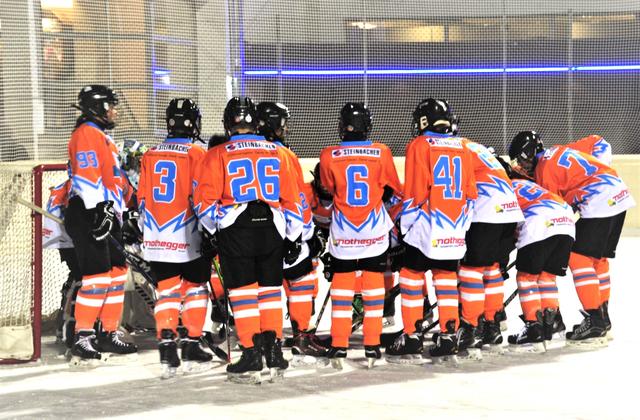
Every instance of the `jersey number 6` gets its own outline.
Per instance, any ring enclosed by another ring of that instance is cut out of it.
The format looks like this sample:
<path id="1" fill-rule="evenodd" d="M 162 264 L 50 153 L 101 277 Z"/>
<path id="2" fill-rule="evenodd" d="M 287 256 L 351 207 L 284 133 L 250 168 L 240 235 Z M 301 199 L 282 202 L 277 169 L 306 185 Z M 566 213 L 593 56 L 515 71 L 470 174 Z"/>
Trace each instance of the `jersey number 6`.
<path id="1" fill-rule="evenodd" d="M 230 161 L 227 166 L 228 174 L 233 178 L 230 182 L 230 187 L 235 200 L 240 203 L 253 201 L 261 198 L 265 200 L 275 202 L 279 201 L 280 193 L 279 175 L 280 165 L 279 159 L 275 158 L 260 158 L 254 163 L 250 158 L 243 158 Z"/>

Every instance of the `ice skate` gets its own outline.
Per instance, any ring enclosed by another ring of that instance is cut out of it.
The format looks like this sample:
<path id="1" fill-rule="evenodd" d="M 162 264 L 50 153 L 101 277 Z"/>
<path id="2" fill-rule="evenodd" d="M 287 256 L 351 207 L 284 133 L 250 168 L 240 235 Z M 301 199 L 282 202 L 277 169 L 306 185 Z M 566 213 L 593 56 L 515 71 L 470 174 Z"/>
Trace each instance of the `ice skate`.
<path id="1" fill-rule="evenodd" d="M 327 356 L 329 359 L 333 368 L 338 370 L 342 370 L 344 366 L 343 359 L 347 358 L 347 348 L 341 347 L 334 347 L 332 346 L 329 350 Z"/>
<path id="2" fill-rule="evenodd" d="M 608 341 L 609 341 L 613 340 L 614 336 L 611 329 L 611 323 L 609 315 L 608 307 L 609 305 L 608 301 L 606 301 L 601 305 L 604 320 L 605 324 L 606 337 Z"/>
<path id="3" fill-rule="evenodd" d="M 183 373 L 189 373 L 200 372 L 211 368 L 211 362 L 213 358 L 212 354 L 204 351 L 200 345 L 200 338 L 188 337 L 181 340 L 180 346 L 181 348 L 181 357 L 183 364 Z"/>
<path id="4" fill-rule="evenodd" d="M 503 331 L 507 331 L 508 328 L 507 321 L 506 311 L 503 309 L 504 310 L 497 311 L 494 316 L 494 321 L 498 323 L 500 326 L 500 330 Z"/>
<path id="5" fill-rule="evenodd" d="M 266 364 L 270 371 L 270 378 L 271 382 L 283 378 L 284 371 L 289 367 L 289 362 L 283 358 L 281 339 L 277 338 L 275 331 L 266 331 L 262 333 L 263 345 L 263 354 L 266 360 Z"/>
<path id="6" fill-rule="evenodd" d="M 557 338 L 564 338 L 564 335 L 566 328 L 561 315 L 559 309 L 550 308 L 546 308 L 543 312 L 543 328 L 545 344 L 546 344 L 554 338 L 554 335 Z"/>
<path id="7" fill-rule="evenodd" d="M 423 351 L 423 347 L 422 338 L 417 334 L 409 334 L 403 333 L 389 346 L 386 347 L 385 352 L 385 358 L 389 363 L 402 364 L 421 364 L 426 362 L 422 355 Z"/>
<path id="8" fill-rule="evenodd" d="M 481 339 L 478 335 L 477 327 L 475 327 L 463 319 L 461 319 L 459 328 L 456 334 L 456 344 L 459 356 L 461 358 L 473 360 L 482 360 L 481 347 L 482 343 Z"/>
<path id="9" fill-rule="evenodd" d="M 580 311 L 584 317 L 583 321 L 580 324 L 574 325 L 573 329 L 574 330 L 566 333 L 566 340 L 567 344 L 575 347 L 596 348 L 608 345 L 607 344 L 605 322 L 601 308 L 584 311 Z"/>
<path id="10" fill-rule="evenodd" d="M 537 312 L 535 321 L 525 320 L 523 315 L 519 316 L 525 324 L 520 333 L 508 336 L 511 351 L 523 353 L 527 352 L 532 353 L 541 353 L 545 352 L 542 319 L 542 314 Z"/>
<path id="11" fill-rule="evenodd" d="M 291 351 L 293 355 L 292 365 L 296 366 L 320 364 L 324 365 L 328 363 L 327 356 L 328 349 L 320 344 L 314 334 L 306 332 L 299 332 L 293 339 L 293 344 L 291 348 Z"/>
<path id="12" fill-rule="evenodd" d="M 97 363 L 102 357 L 101 353 L 96 349 L 94 341 L 96 337 L 93 330 L 81 330 L 75 334 L 75 338 L 74 343 L 71 349 L 71 358 L 69 364 L 71 368 L 89 368 L 97 366 Z"/>
<path id="13" fill-rule="evenodd" d="M 435 346 L 430 349 L 429 352 L 434 363 L 439 364 L 448 364 L 457 365 L 458 363 L 457 355 L 458 351 L 457 346 L 457 339 L 455 329 L 455 320 L 451 320 L 446 323 L 446 328 L 445 332 L 440 332 L 435 339 Z"/>
<path id="14" fill-rule="evenodd" d="M 261 372 L 263 368 L 262 353 L 262 334 L 255 334 L 253 337 L 253 347 L 243 349 L 240 359 L 234 363 L 226 366 L 228 381 L 243 384 L 260 384 L 262 380 L 261 377 Z"/>
<path id="15" fill-rule="evenodd" d="M 504 354 L 503 338 L 502 333 L 499 322 L 493 321 L 484 320 L 482 331 L 482 340 L 483 350 L 487 350 L 491 353 Z"/>
<path id="16" fill-rule="evenodd" d="M 368 369 L 372 369 L 374 367 L 375 361 L 380 359 L 381 357 L 380 345 L 375 345 L 373 346 L 365 346 L 365 356 L 367 360 L 367 367 Z"/>
<path id="17" fill-rule="evenodd" d="M 103 332 L 98 334 L 96 345 L 96 349 L 101 352 L 103 361 L 108 362 L 121 362 L 137 360 L 137 347 L 135 344 L 127 342 L 123 340 L 124 334 L 122 331 L 116 331 L 112 332 Z"/>
<path id="18" fill-rule="evenodd" d="M 161 338 L 158 346 L 160 355 L 161 369 L 161 379 L 168 379 L 176 376 L 177 370 L 181 363 L 178 355 L 176 338 L 176 334 L 172 331 L 164 328 L 161 332 Z"/>

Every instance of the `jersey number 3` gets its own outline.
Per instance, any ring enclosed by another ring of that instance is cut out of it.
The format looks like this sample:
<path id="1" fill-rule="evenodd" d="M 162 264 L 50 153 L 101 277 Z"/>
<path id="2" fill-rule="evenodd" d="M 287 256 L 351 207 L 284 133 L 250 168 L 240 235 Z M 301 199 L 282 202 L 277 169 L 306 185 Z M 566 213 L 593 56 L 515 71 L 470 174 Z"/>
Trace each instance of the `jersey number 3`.
<path id="1" fill-rule="evenodd" d="M 159 160 L 154 167 L 154 174 L 159 174 L 160 178 L 159 182 L 161 186 L 153 188 L 153 198 L 155 202 L 166 203 L 171 203 L 175 197 L 175 190 L 177 171 L 176 163 L 172 161 L 165 161 Z"/>

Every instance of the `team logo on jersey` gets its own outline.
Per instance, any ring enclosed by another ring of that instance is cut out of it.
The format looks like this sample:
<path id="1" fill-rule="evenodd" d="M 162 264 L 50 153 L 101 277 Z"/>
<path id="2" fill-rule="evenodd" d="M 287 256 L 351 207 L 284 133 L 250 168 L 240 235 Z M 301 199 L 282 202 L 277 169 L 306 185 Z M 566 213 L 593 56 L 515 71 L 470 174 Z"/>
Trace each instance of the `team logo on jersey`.
<path id="1" fill-rule="evenodd" d="M 387 235 L 385 234 L 375 238 L 363 238 L 361 239 L 357 238 L 341 239 L 339 238 L 333 239 L 333 246 L 350 247 L 361 247 L 370 246 L 384 242 L 387 240 Z"/>
<path id="2" fill-rule="evenodd" d="M 350 147 L 348 148 L 340 149 L 336 149 L 332 151 L 332 156 L 335 157 L 360 156 L 369 156 L 380 157 L 381 153 L 380 149 L 372 148 L 356 148 Z"/>
<path id="3" fill-rule="evenodd" d="M 519 209 L 519 205 L 517 201 L 510 201 L 512 202 L 504 203 L 495 206 L 495 209 L 496 213 L 501 213 L 506 212 L 515 211 Z"/>
<path id="4" fill-rule="evenodd" d="M 462 149 L 463 147 L 461 139 L 457 137 L 450 138 L 446 137 L 429 137 L 427 140 L 430 145 L 434 146 L 452 148 L 458 149 Z"/>
<path id="5" fill-rule="evenodd" d="M 628 189 L 625 189 L 607 201 L 609 206 L 612 207 L 616 205 L 620 202 L 626 199 L 630 196 L 629 191 Z"/>
<path id="6" fill-rule="evenodd" d="M 550 219 L 545 221 L 545 226 L 548 228 L 554 226 L 566 226 L 573 225 L 574 223 L 573 219 L 567 216 L 563 216 L 561 217 L 556 218 L 552 218 Z"/>
<path id="7" fill-rule="evenodd" d="M 229 152 L 250 149 L 276 150 L 278 146 L 274 144 L 265 142 L 253 141 L 235 141 L 225 145 L 225 150 Z"/>

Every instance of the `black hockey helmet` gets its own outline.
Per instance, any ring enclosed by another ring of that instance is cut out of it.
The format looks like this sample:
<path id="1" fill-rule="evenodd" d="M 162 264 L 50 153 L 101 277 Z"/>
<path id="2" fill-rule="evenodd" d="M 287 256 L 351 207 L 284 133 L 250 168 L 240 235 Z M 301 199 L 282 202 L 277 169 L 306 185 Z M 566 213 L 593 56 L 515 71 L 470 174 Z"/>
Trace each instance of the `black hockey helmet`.
<path id="1" fill-rule="evenodd" d="M 170 137 L 185 137 L 200 140 L 201 128 L 201 114 L 199 108 L 195 102 L 188 98 L 173 98 L 166 109 L 166 116 L 167 130 Z"/>
<path id="2" fill-rule="evenodd" d="M 429 98 L 420 102 L 414 110 L 412 122 L 414 136 L 420 135 L 425 131 L 429 131 L 442 134 L 457 134 L 458 130 L 458 119 L 452 108 L 446 100 L 440 99 Z"/>
<path id="3" fill-rule="evenodd" d="M 516 160 L 518 165 L 531 176 L 537 162 L 536 155 L 544 150 L 544 145 L 539 135 L 534 131 L 521 131 L 513 139 L 509 147 L 508 153 L 511 160 Z"/>
<path id="4" fill-rule="evenodd" d="M 213 134 L 209 139 L 208 144 L 208 148 L 210 149 L 218 145 L 225 143 L 228 139 L 226 135 L 220 134 Z"/>
<path id="5" fill-rule="evenodd" d="M 341 140 L 365 140 L 367 139 L 372 128 L 372 120 L 371 113 L 364 103 L 347 102 L 340 111 L 339 126 L 339 132 Z"/>
<path id="6" fill-rule="evenodd" d="M 82 112 L 82 117 L 94 122 L 106 129 L 111 129 L 115 127 L 115 120 L 110 119 L 107 114 L 110 108 L 118 105 L 119 101 L 117 93 L 109 87 L 102 85 L 86 85 L 79 91 L 77 104 L 72 105 Z"/>
<path id="7" fill-rule="evenodd" d="M 268 140 L 285 142 L 288 129 L 288 121 L 290 117 L 290 113 L 287 107 L 281 103 L 269 102 L 261 102 L 257 105 L 258 127 L 258 133 L 263 136 Z"/>
<path id="8" fill-rule="evenodd" d="M 258 121 L 257 116 L 257 110 L 251 98 L 242 96 L 240 97 L 234 97 L 229 100 L 225 108 L 223 116 L 223 124 L 228 136 L 230 136 L 237 133 L 239 129 L 249 129 L 251 133 L 256 133 Z"/>

